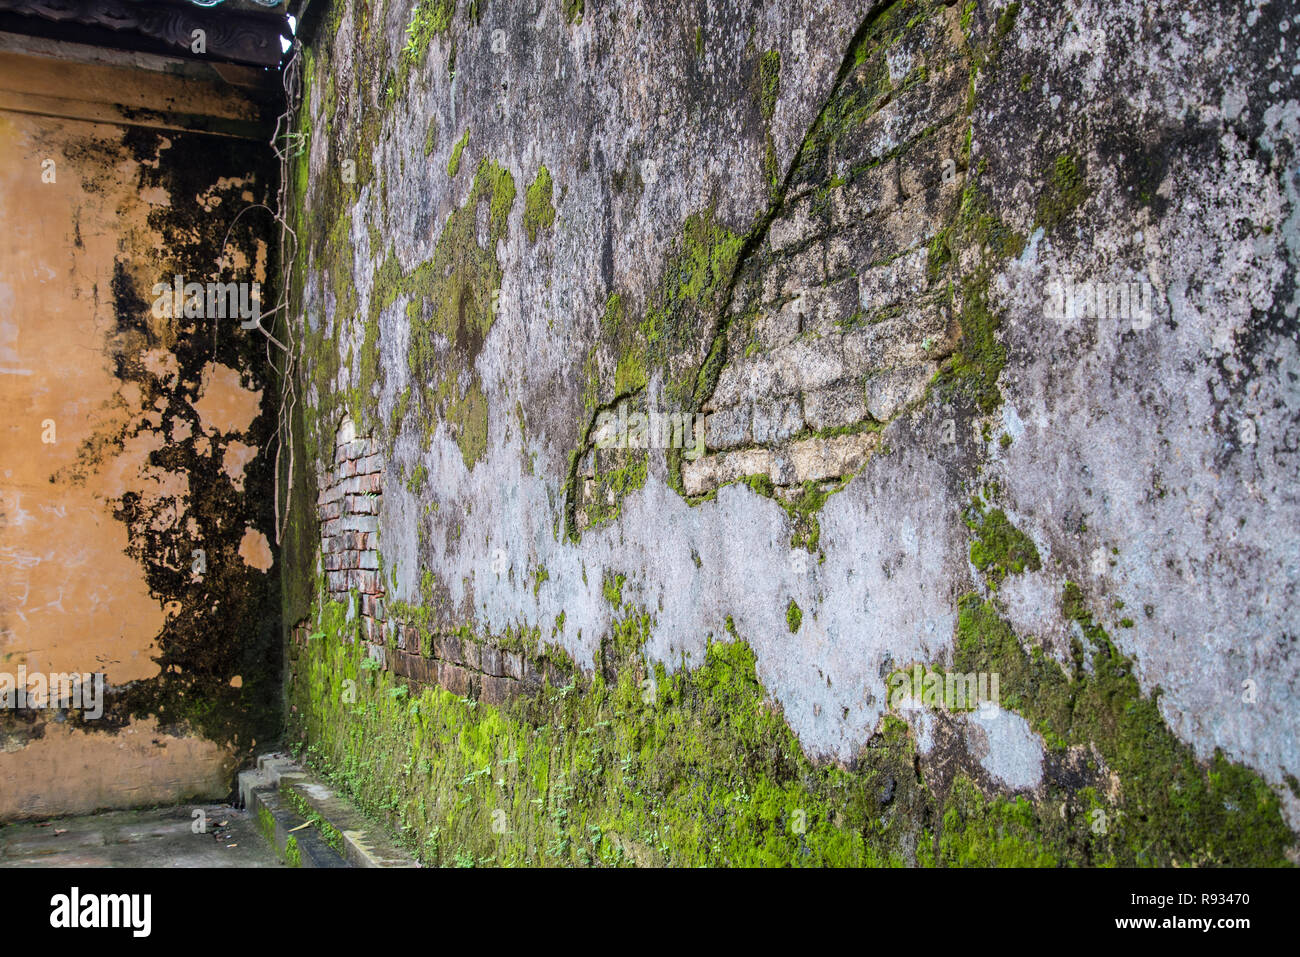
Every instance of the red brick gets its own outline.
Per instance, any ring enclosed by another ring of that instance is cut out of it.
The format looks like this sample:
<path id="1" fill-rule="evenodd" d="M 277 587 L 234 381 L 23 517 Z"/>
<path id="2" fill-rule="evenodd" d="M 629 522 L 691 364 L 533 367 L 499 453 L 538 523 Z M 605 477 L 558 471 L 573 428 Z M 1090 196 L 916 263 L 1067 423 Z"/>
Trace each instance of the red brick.
<path id="1" fill-rule="evenodd" d="M 379 508 L 377 499 L 364 495 L 348 495 L 346 502 L 347 511 L 352 514 L 378 514 Z"/>
<path id="2" fill-rule="evenodd" d="M 344 493 L 339 485 L 331 484 L 319 492 L 317 505 L 321 505 L 338 500 Z"/>
<path id="3" fill-rule="evenodd" d="M 489 644 L 484 644 L 481 649 L 479 667 L 484 674 L 501 677 L 505 676 L 503 657 L 499 648 Z"/>
<path id="4" fill-rule="evenodd" d="M 480 659 L 481 647 L 479 643 L 475 641 L 465 641 L 462 646 L 462 656 L 461 663 L 471 670 L 477 671 L 481 671 L 481 661 Z"/>
<path id="5" fill-rule="evenodd" d="M 470 688 L 470 673 L 463 668 L 445 661 L 439 661 L 437 670 L 438 678 L 438 684 L 450 692 L 462 696 L 468 695 Z"/>
<path id="6" fill-rule="evenodd" d="M 481 692 L 480 697 L 485 703 L 493 705 L 500 705 L 505 703 L 511 695 L 514 683 L 507 678 L 485 675 L 481 680 Z"/>
<path id="7" fill-rule="evenodd" d="M 451 634 L 435 636 L 435 657 L 454 663 L 459 663 L 463 660 L 462 655 L 461 640 L 457 635 Z"/>
<path id="8" fill-rule="evenodd" d="M 520 654 L 512 652 L 505 652 L 502 656 L 503 674 L 518 681 L 522 679 L 523 675 L 523 660 Z"/>

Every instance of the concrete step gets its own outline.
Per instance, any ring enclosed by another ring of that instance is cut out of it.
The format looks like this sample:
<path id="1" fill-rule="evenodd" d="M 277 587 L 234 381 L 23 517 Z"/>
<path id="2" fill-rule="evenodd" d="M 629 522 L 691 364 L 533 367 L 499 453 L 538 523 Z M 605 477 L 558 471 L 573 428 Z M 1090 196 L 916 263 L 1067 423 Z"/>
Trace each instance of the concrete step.
<path id="1" fill-rule="evenodd" d="M 387 828 L 363 815 L 349 800 L 284 753 L 271 753 L 258 756 L 256 768 L 239 774 L 239 792 L 245 806 L 257 814 L 267 836 L 283 854 L 294 855 L 287 848 L 288 837 L 294 836 L 302 866 L 399 867 L 420 867 L 414 857 L 396 842 Z M 338 859 L 338 863 L 330 863 L 317 857 L 318 845 L 328 850 Z M 281 819 L 295 828 L 310 820 L 311 826 L 290 833 L 281 827 Z M 311 855 L 304 852 L 308 846 L 312 849 Z M 304 834 L 312 836 L 304 843 Z"/>
<path id="2" fill-rule="evenodd" d="M 349 866 L 340 854 L 326 842 L 317 826 L 310 824 L 283 800 L 277 789 L 270 787 L 253 788 L 247 809 L 255 818 L 258 831 L 289 866 L 317 868 L 345 868 Z"/>

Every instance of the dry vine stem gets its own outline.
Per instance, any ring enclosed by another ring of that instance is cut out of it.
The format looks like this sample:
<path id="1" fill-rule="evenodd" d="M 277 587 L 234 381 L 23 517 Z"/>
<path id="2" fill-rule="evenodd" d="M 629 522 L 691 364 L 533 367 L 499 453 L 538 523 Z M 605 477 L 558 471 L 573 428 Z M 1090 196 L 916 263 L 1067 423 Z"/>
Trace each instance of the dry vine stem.
<path id="1" fill-rule="evenodd" d="M 279 181 L 274 209 L 264 204 L 251 204 L 242 208 L 230 222 L 220 247 L 223 254 L 235 224 L 250 209 L 263 209 L 270 213 L 280 228 L 280 279 L 275 307 L 259 315 L 256 327 L 266 337 L 268 346 L 268 364 L 275 370 L 274 355 L 269 351 L 271 344 L 280 349 L 284 357 L 276 434 L 275 484 L 274 495 L 276 545 L 281 544 L 291 504 L 293 467 L 292 414 L 297 399 L 295 371 L 296 363 L 295 339 L 289 310 L 290 279 L 298 248 L 296 233 L 285 218 L 289 197 L 289 160 L 303 148 L 298 142 L 298 136 L 291 131 L 300 93 L 299 41 L 295 38 L 282 74 L 286 108 L 277 118 L 270 144 L 279 163 Z M 281 516 L 279 479 L 281 454 L 287 446 L 289 454 L 284 510 Z M 284 313 L 285 343 L 262 325 L 262 319 Z M 280 146 L 281 139 L 286 140 L 285 148 Z"/>
<path id="2" fill-rule="evenodd" d="M 276 435 L 277 444 L 274 473 L 274 500 L 276 545 L 281 544 L 288 520 L 293 488 L 294 452 L 292 432 L 292 416 L 297 399 L 296 380 L 296 344 L 290 306 L 290 280 L 298 249 L 298 238 L 284 215 L 288 207 L 290 185 L 289 164 L 290 155 L 303 148 L 291 131 L 300 95 L 300 42 L 295 38 L 282 74 L 285 97 L 285 110 L 278 116 L 271 144 L 280 165 L 276 204 L 273 216 L 280 226 L 280 265 L 281 279 L 277 293 L 277 303 L 271 314 L 283 311 L 286 344 L 282 344 L 268 332 L 268 360 L 270 360 L 269 345 L 272 341 L 282 349 L 284 360 Z M 287 446 L 289 456 L 285 487 L 285 499 L 282 516 L 280 500 L 280 459 Z M 284 149 L 279 145 L 282 135 L 286 142 Z"/>

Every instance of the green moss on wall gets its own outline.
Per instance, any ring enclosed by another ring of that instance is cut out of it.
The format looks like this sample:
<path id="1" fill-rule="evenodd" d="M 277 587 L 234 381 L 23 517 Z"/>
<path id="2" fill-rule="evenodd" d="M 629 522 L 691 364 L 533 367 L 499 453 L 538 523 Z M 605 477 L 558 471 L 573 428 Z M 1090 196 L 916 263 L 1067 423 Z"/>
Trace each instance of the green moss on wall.
<path id="1" fill-rule="evenodd" d="M 449 216 L 430 260 L 404 272 L 393 247 L 373 272 L 367 312 L 358 318 L 358 297 L 352 280 L 353 264 L 349 217 L 338 214 L 322 255 L 323 272 L 334 288 L 335 313 L 332 328 L 322 324 L 305 334 L 302 349 L 318 400 L 306 430 L 307 453 L 314 462 L 329 446 L 340 410 L 346 409 L 362 430 L 382 433 L 385 425 L 399 429 L 405 416 L 392 423 L 379 422 L 377 393 L 384 380 L 380 354 L 382 310 L 405 297 L 411 326 L 407 362 L 413 382 L 424 385 L 401 399 L 402 410 L 413 412 L 427 443 L 439 423 L 445 423 L 470 468 L 487 453 L 488 399 L 473 365 L 494 320 L 502 277 L 495 246 L 507 231 L 509 214 L 515 200 L 515 185 L 509 171 L 485 159 L 479 164 L 465 204 Z M 363 323 L 356 387 L 340 390 L 337 385 L 341 343 L 347 324 L 359 320 Z M 487 205 L 489 230 L 485 245 L 478 244 L 477 219 L 479 205 Z M 437 342 L 450 342 L 451 350 L 438 350 Z"/>
<path id="2" fill-rule="evenodd" d="M 471 381 L 459 395 L 454 387 L 445 398 L 442 408 L 442 419 L 449 425 L 467 468 L 471 468 L 486 455 L 488 440 L 488 400 L 476 377 L 471 377 Z M 455 378 L 443 382 L 457 382 Z"/>
<path id="3" fill-rule="evenodd" d="M 540 231 L 551 228 L 555 219 L 555 211 L 552 204 L 553 186 L 551 175 L 544 165 L 539 168 L 535 179 L 526 192 L 524 215 L 524 226 L 530 242 L 535 242 Z"/>
<path id="4" fill-rule="evenodd" d="M 955 670 L 999 674 L 1002 705 L 1024 715 L 1057 755 L 1074 747 L 1095 748 L 1119 782 L 1116 800 L 1074 810 L 1082 819 L 1066 832 L 1048 813 L 1039 815 L 1038 835 L 1081 846 L 1060 848 L 1056 855 L 1094 864 L 1180 866 L 1283 864 L 1294 837 L 1282 819 L 1278 799 L 1259 775 L 1219 754 L 1203 763 L 1170 730 L 1159 713 L 1158 697 L 1142 694 L 1130 660 L 1120 654 L 1104 630 L 1096 625 L 1077 586 L 1066 586 L 1062 610 L 1081 630 L 1068 669 L 1036 648 L 1027 652 L 994 605 L 971 594 L 960 600 Z M 1102 830 L 1080 812 L 1101 811 L 1108 825 Z"/>
<path id="5" fill-rule="evenodd" d="M 454 145 L 448 161 L 447 170 L 449 176 L 454 178 L 457 174 L 460 167 L 462 154 L 470 135 L 470 130 L 467 128 L 463 135 Z"/>
<path id="6" fill-rule="evenodd" d="M 1017 574 L 1026 570 L 1038 571 L 1041 567 L 1040 555 L 1032 540 L 1015 526 L 1001 509 L 988 509 L 977 499 L 971 502 L 963 516 L 966 524 L 974 534 L 970 548 L 970 559 L 976 570 L 984 574 L 989 587 L 995 591 L 1008 574 Z"/>
<path id="7" fill-rule="evenodd" d="M 1008 34 L 1014 26 L 1015 21 L 1019 14 L 1021 3 L 1016 0 L 1005 7 L 997 17 L 995 29 L 996 36 L 1000 38 Z"/>
<path id="8" fill-rule="evenodd" d="M 1039 199 L 1035 225 L 1051 232 L 1086 199 L 1089 192 L 1082 165 L 1074 156 L 1062 155 L 1057 157 L 1048 173 L 1046 187 Z"/>
<path id="9" fill-rule="evenodd" d="M 800 628 L 802 623 L 803 613 L 800 607 L 794 599 L 791 599 L 787 607 L 786 616 L 786 620 L 788 628 L 791 633 L 796 633 Z"/>
<path id="10" fill-rule="evenodd" d="M 1002 706 L 1025 715 L 1063 767 L 1071 748 L 1094 749 L 1105 765 L 1091 770 L 1099 781 L 1112 773 L 1117 783 L 1109 797 L 1090 787 L 1072 790 L 1049 778 L 1043 800 L 987 794 L 961 773 L 943 794 L 932 794 L 913 771 L 915 756 L 905 725 L 889 717 L 850 771 L 810 764 L 757 681 L 752 653 L 742 641 L 712 643 L 699 667 L 667 675 L 661 667 L 648 668 L 640 651 L 654 623 L 624 602 L 624 575 L 609 575 L 603 585 L 607 601 L 621 616 L 600 649 L 591 679 L 567 668 L 567 680 L 499 708 L 436 688 L 408 689 L 381 670 L 366 667 L 344 605 L 330 602 L 321 609 L 321 627 L 297 658 L 293 688 L 298 730 L 314 759 L 367 809 L 390 816 L 425 860 L 446 863 L 688 864 L 893 863 L 1041 866 L 1061 864 L 1279 864 L 1293 841 L 1272 791 L 1256 774 L 1219 756 L 1202 763 L 1165 726 L 1154 699 L 1142 695 L 1129 663 L 1093 619 L 1077 586 L 1065 589 L 1062 611 L 1080 627 L 1072 665 L 1066 669 L 1039 650 L 1026 651 L 992 604 L 971 594 L 960 601 L 953 670 L 999 674 Z M 989 512 L 977 525 L 1004 565 L 1024 544 Z M 803 614 L 791 600 L 787 623 L 797 631 Z M 504 833 L 490 827 L 499 808 L 510 826 Z M 550 577 L 538 567 L 535 589 Z"/>
<path id="11" fill-rule="evenodd" d="M 904 36 L 943 6 L 935 0 L 896 0 L 889 4 L 875 8 L 862 24 L 842 64 L 836 90 L 824 105 L 801 146 L 796 165 L 795 180 L 803 179 L 823 191 L 852 178 L 859 172 L 900 155 L 894 152 L 849 169 L 837 170 L 834 177 L 825 176 L 825 159 L 836 152 L 836 145 L 843 138 L 850 135 L 887 102 L 899 92 L 891 78 L 884 54 Z M 925 76 L 922 67 L 902 80 L 902 88 L 918 82 Z"/>
<path id="12" fill-rule="evenodd" d="M 716 318 L 726 300 L 745 240 L 717 221 L 712 209 L 689 216 L 665 266 L 664 274 L 641 318 L 629 315 L 621 295 L 610 294 L 600 325 L 600 342 L 587 359 L 587 387 L 579 446 L 572 451 L 565 486 L 565 535 L 576 540 L 585 526 L 579 520 L 583 491 L 578 472 L 594 449 L 596 419 L 601 411 L 616 411 L 621 402 L 641 392 L 656 371 L 665 374 L 666 409 L 689 411 L 698 408 L 698 396 L 707 396 L 723 365 L 725 337 L 717 334 Z M 642 449 L 597 451 L 598 487 L 597 503 L 587 506 L 588 524 L 617 516 L 623 493 L 643 486 L 649 453 Z M 668 450 L 670 477 L 680 487 L 680 449 Z M 612 375 L 600 376 L 601 356 L 612 357 Z M 700 341 L 713 342 L 707 354 L 700 356 L 697 348 Z"/>
<path id="13" fill-rule="evenodd" d="M 264 806 L 259 806 L 257 812 L 256 818 L 258 831 L 267 842 L 273 847 L 275 846 L 275 833 L 276 827 L 274 818 L 270 811 Z"/>
<path id="14" fill-rule="evenodd" d="M 432 259 L 414 270 L 403 281 L 403 292 L 410 295 L 411 336 L 407 359 L 413 382 L 430 384 L 415 396 L 426 438 L 441 420 L 449 424 L 469 468 L 485 454 L 488 441 L 488 400 L 473 365 L 494 322 L 502 277 L 496 254 L 496 243 L 505 236 L 516 193 L 513 178 L 508 170 L 486 159 L 480 162 L 465 205 L 451 214 L 440 235 Z M 480 245 L 477 230 L 478 208 L 488 206 L 486 245 Z M 434 346 L 437 341 L 449 341 L 451 349 L 442 353 Z"/>
<path id="15" fill-rule="evenodd" d="M 744 641 L 711 642 L 704 660 L 669 673 L 647 664 L 640 650 L 654 622 L 624 605 L 624 576 L 609 576 L 604 596 L 620 616 L 585 673 L 566 663 L 566 677 L 500 707 L 435 688 L 411 687 L 363 660 L 341 605 L 323 605 L 320 631 L 295 655 L 294 727 L 312 759 L 364 807 L 393 821 L 425 861 L 441 863 L 684 864 L 1163 864 L 1280 863 L 1294 837 L 1282 823 L 1276 799 L 1259 777 L 1219 755 L 1202 763 L 1171 733 L 1104 631 L 1096 626 L 1077 589 L 1067 590 L 1064 609 L 1082 637 L 1066 667 L 1021 643 L 990 601 L 971 594 L 959 603 L 955 669 L 1000 672 L 1003 704 L 1024 715 L 1048 743 L 1050 763 L 1083 754 L 1089 775 L 1115 774 L 1114 793 L 1047 780 L 1042 797 L 996 795 L 982 789 L 975 772 L 957 773 L 941 793 L 931 792 L 904 722 L 887 716 L 847 769 L 809 761 L 758 681 L 754 656 Z M 430 261 L 403 273 L 392 252 L 378 268 L 370 312 L 405 295 L 411 320 L 411 408 L 426 433 L 446 422 L 470 467 L 487 451 L 488 406 L 473 363 L 493 322 L 493 295 L 503 279 L 494 253 L 516 195 L 510 172 L 485 160 L 479 166 L 465 206 L 452 212 Z M 663 372 L 670 402 L 692 409 L 711 393 L 727 356 L 723 313 L 745 251 L 760 238 L 767 219 L 738 235 L 706 211 L 689 218 L 641 315 L 611 294 L 601 325 L 601 344 L 585 358 L 587 441 L 595 414 L 618 397 L 639 394 L 654 373 Z M 996 383 L 1005 360 L 990 283 L 995 261 L 1019 254 L 1026 241 L 994 214 L 978 169 L 972 170 L 957 218 L 930 245 L 931 276 L 941 278 L 973 247 L 984 265 L 949 280 L 947 299 L 961 322 L 962 342 L 937 381 L 990 413 L 1002 400 Z M 866 23 L 849 61 L 861 74 L 829 103 L 803 147 L 799 163 L 818 170 L 835 143 L 898 91 L 874 60 L 934 5 L 899 0 Z M 1038 549 L 1001 511 L 976 502 L 964 517 L 974 536 L 969 558 L 994 592 L 1007 575 L 1040 567 Z M 338 316 L 355 309 L 348 214 L 323 207 L 315 225 Z M 616 516 L 622 496 L 645 483 L 648 456 L 599 459 L 590 523 Z M 1037 220 L 1046 229 L 1060 223 L 1085 197 L 1082 170 L 1069 158 L 1054 164 Z M 367 325 L 361 338 L 359 388 L 345 399 L 364 417 L 383 374 L 378 358 L 379 332 Z M 553 183 L 544 166 L 526 193 L 523 221 L 531 242 L 554 222 Z M 787 509 L 796 520 L 795 546 L 818 548 L 817 510 L 834 489 L 810 484 Z M 336 326 L 303 346 L 317 382 L 332 382 L 338 368 Z M 425 650 L 434 628 L 435 587 L 430 579 L 419 604 L 390 603 L 391 613 L 419 623 Z M 770 121 L 779 89 L 779 54 L 759 58 L 759 111 Z M 481 637 L 540 656 L 566 657 L 523 628 L 518 634 Z M 449 29 L 452 5 L 423 3 L 425 38 Z M 585 445 L 570 456 L 568 508 L 575 500 Z M 456 176 L 469 130 L 453 149 L 447 172 Z M 490 239 L 480 246 L 476 224 L 487 203 Z M 786 624 L 798 632 L 804 612 L 790 600 Z M 530 581 L 536 596 L 550 576 L 540 565 Z M 1102 832 L 1089 825 L 1098 810 L 1114 822 Z M 773 495 L 769 477 L 749 480 L 757 492 Z M 492 828 L 497 810 L 505 812 L 506 831 Z M 357 683 L 355 701 L 343 694 L 344 680 Z M 293 174 L 307 188 L 305 158 Z M 424 61 L 403 52 L 408 71 Z"/>
<path id="16" fill-rule="evenodd" d="M 997 381 L 1006 362 L 1006 350 L 997 335 L 1001 322 L 1001 312 L 994 300 L 990 285 L 994 267 L 1000 261 L 1020 254 L 1025 244 L 1025 238 L 1011 230 L 995 215 L 989 212 L 979 185 L 978 171 L 973 171 L 964 192 L 956 222 L 940 233 L 930 251 L 929 264 L 933 275 L 950 261 L 958 261 L 958 251 L 965 246 L 980 250 L 976 267 L 950 280 L 946 297 L 948 305 L 959 317 L 961 336 L 956 354 L 946 361 L 937 380 L 949 401 L 958 393 L 969 397 L 981 412 L 990 413 L 1003 401 Z"/>
<path id="17" fill-rule="evenodd" d="M 660 285 L 638 327 L 655 365 L 667 366 L 669 398 L 679 402 L 681 408 L 695 408 L 694 397 L 710 394 L 722 367 L 722 356 L 714 344 L 699 363 L 698 343 L 706 340 L 714 331 L 715 319 L 725 302 L 745 243 L 745 237 L 735 233 L 715 219 L 714 210 L 690 215 L 683 226 L 682 235 L 668 259 Z"/>
<path id="18" fill-rule="evenodd" d="M 780 193 L 781 172 L 771 129 L 771 124 L 779 95 L 781 58 L 778 50 L 768 50 L 759 57 L 758 80 L 758 92 L 759 108 L 766 127 L 764 134 L 764 170 L 772 200 L 776 200 Z"/>
<path id="19" fill-rule="evenodd" d="M 759 59 L 759 95 L 760 109 L 765 121 L 770 121 L 774 115 L 780 87 L 780 78 L 781 56 L 778 50 L 773 49 L 764 52 Z"/>
<path id="20" fill-rule="evenodd" d="M 422 69 L 426 63 L 430 46 L 438 37 L 449 35 L 456 6 L 456 0 L 418 0 L 413 9 L 405 33 L 405 42 L 399 54 L 396 77 L 386 89 L 386 102 L 390 104 L 404 95 L 412 74 Z"/>
<path id="21" fill-rule="evenodd" d="M 731 482 L 726 482 L 706 494 L 688 499 L 693 505 L 715 499 L 720 488 L 733 484 L 745 484 L 758 494 L 771 499 L 783 508 L 792 521 L 791 548 L 800 548 L 819 555 L 820 535 L 821 530 L 818 515 L 830 496 L 847 486 L 851 476 L 825 482 L 804 481 L 796 497 L 789 499 L 777 495 L 777 488 L 770 476 L 765 472 L 741 477 Z M 838 433 L 838 428 L 824 431 Z"/>
<path id="22" fill-rule="evenodd" d="M 584 528 L 608 523 L 620 515 L 623 500 L 630 493 L 644 487 L 648 476 L 649 454 L 646 450 L 629 448 L 601 450 L 595 453 L 597 466 L 592 486 L 591 500 L 583 505 L 585 516 Z"/>
<path id="23" fill-rule="evenodd" d="M 301 817 L 311 824 L 324 842 L 342 857 L 346 854 L 345 842 L 342 833 L 333 825 L 322 817 L 302 795 L 286 781 L 282 781 L 279 790 L 280 797 Z"/>
<path id="24" fill-rule="evenodd" d="M 366 810 L 389 817 L 424 861 L 443 864 L 780 865 L 868 865 L 908 863 L 915 805 L 925 795 L 911 768 L 912 748 L 902 722 L 888 720 L 853 772 L 810 763 L 757 682 L 753 653 L 743 642 L 714 642 L 697 670 L 669 675 L 621 666 L 635 660 L 650 623 L 644 616 L 630 616 L 618 623 L 602 654 L 618 677 L 579 679 L 500 708 L 431 687 L 396 696 L 388 673 L 361 669 L 359 645 L 341 639 L 347 632 L 342 606 L 326 606 L 324 636 L 312 639 L 298 659 L 295 689 L 299 725 L 309 756 Z M 493 812 L 504 811 L 505 832 L 495 833 Z M 356 701 L 346 701 L 344 681 L 356 682 Z"/>
<path id="25" fill-rule="evenodd" d="M 295 728 L 313 762 L 366 810 L 391 820 L 419 856 L 429 863 L 694 865 L 917 864 L 999 866 L 1225 864 L 1280 864 L 1293 837 L 1281 820 L 1277 799 L 1256 775 L 1220 756 L 1200 764 L 1163 724 L 1154 701 L 1141 695 L 1128 662 L 1115 652 L 1070 591 L 1065 602 L 1093 645 L 1095 671 L 1067 673 L 1039 652 L 1026 653 L 991 604 L 970 595 L 961 602 L 955 670 L 999 672 L 1003 705 L 1024 714 L 1056 751 L 1093 743 L 1120 784 L 1114 799 L 1089 786 L 1071 791 L 1049 778 L 1043 799 L 985 793 L 963 772 L 937 794 L 918 777 L 917 755 L 905 723 L 888 715 L 849 768 L 810 762 L 757 680 L 754 655 L 743 641 L 712 642 L 696 667 L 670 673 L 646 666 L 640 650 L 654 622 L 623 604 L 621 575 L 605 585 L 611 606 L 624 613 L 600 647 L 591 678 L 574 672 L 500 708 L 437 688 L 409 687 L 380 669 L 367 668 L 343 604 L 324 605 L 321 630 L 297 656 L 293 689 Z"/>
<path id="26" fill-rule="evenodd" d="M 990 799 L 981 793 L 968 778 L 958 777 L 952 787 L 944 814 L 938 853 L 939 861 L 946 866 L 975 867 L 1054 867 L 1062 863 L 1055 854 L 1044 845 L 1039 817 L 1032 802 L 1023 796 Z"/>

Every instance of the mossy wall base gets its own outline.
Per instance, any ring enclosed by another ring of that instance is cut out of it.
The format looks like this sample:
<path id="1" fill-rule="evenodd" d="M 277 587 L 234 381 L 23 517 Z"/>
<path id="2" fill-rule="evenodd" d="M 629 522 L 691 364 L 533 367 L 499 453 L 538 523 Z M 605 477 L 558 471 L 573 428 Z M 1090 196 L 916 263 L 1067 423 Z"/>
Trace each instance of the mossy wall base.
<path id="1" fill-rule="evenodd" d="M 1300 408 L 1294 169 L 1300 128 L 1284 104 L 1300 97 L 1300 77 L 1268 74 L 1287 38 L 1278 10 L 1212 9 L 1191 17 L 1173 3 L 913 0 L 755 5 L 545 6 L 342 1 L 308 47 L 294 203 L 304 251 L 295 276 L 295 316 L 302 325 L 304 487 L 331 475 L 330 446 L 345 413 L 381 454 L 374 517 L 364 594 L 329 603 L 301 553 L 294 565 L 294 728 L 312 759 L 437 863 L 760 863 L 1190 865 L 1294 862 L 1300 809 L 1300 662 L 1291 621 L 1298 568 L 1282 530 L 1300 526 L 1294 408 Z M 891 704 L 888 677 L 906 668 L 999 680 L 999 713 Z M 598 447 L 597 421 L 625 411 L 702 417 L 702 454 L 659 440 Z M 1064 283 L 1151 286 L 1149 315 L 1057 314 L 1043 304 Z M 330 568 L 334 601 L 353 583 Z"/>

